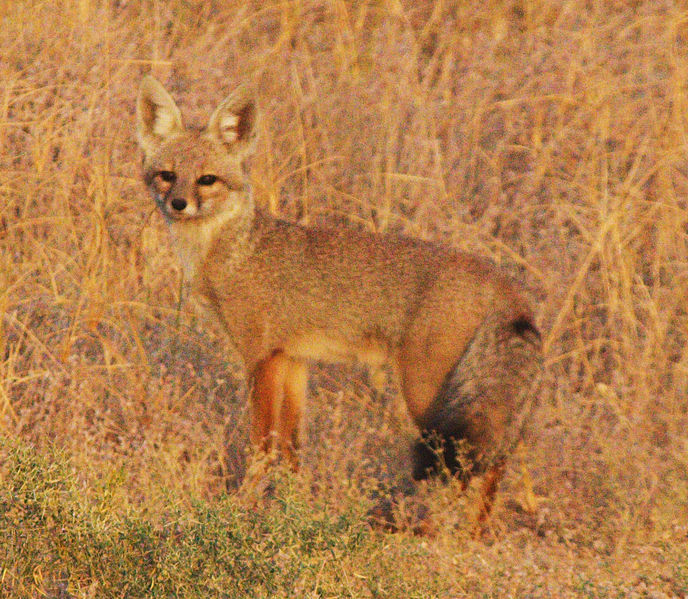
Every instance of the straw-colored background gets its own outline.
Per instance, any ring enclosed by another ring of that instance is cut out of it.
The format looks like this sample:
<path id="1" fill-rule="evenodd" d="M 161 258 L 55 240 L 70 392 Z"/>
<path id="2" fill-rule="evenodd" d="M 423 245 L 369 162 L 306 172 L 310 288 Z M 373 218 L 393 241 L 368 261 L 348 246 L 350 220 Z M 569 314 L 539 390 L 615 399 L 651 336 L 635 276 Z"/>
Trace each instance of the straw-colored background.
<path id="1" fill-rule="evenodd" d="M 45 454 L 54 446 L 64 451 L 85 498 L 98 480 L 117 470 L 121 479 L 112 511 L 144 506 L 153 519 L 166 506 L 159 489 L 212 502 L 227 488 L 234 494 L 244 472 L 247 416 L 241 374 L 215 333 L 178 302 L 180 274 L 163 223 L 142 186 L 134 129 L 135 96 L 141 76 L 150 71 L 167 86 L 189 122 L 201 123 L 240 80 L 254 82 L 262 112 L 259 147 L 250 171 L 257 201 L 277 215 L 307 223 L 342 223 L 436 240 L 485 255 L 525 282 L 532 295 L 545 342 L 545 368 L 527 444 L 510 464 L 486 541 L 471 541 L 456 488 L 433 488 L 426 498 L 439 525 L 436 536 L 420 541 L 409 532 L 380 536 L 378 543 L 418 548 L 397 558 L 389 580 L 411 576 L 417 590 L 440 578 L 452 596 L 688 596 L 688 316 L 688 9 L 682 2 L 577 0 L 389 1 L 296 0 L 259 2 L 81 0 L 63 3 L 3 0 L 0 14 L 0 434 Z M 404 470 L 413 432 L 393 386 L 378 398 L 364 370 L 315 367 L 301 477 L 294 484 L 335 509 L 384 470 Z M 405 596 L 358 591 L 350 596 Z M 225 440 L 229 445 L 229 464 L 223 462 Z"/>

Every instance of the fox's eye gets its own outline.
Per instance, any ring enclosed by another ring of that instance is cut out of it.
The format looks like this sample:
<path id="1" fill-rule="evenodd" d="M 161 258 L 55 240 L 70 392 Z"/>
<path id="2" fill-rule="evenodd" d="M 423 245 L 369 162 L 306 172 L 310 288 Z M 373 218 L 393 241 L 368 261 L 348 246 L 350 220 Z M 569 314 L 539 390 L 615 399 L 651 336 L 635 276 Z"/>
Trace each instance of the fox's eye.
<path id="1" fill-rule="evenodd" d="M 161 179 L 164 182 L 169 183 L 173 183 L 176 179 L 176 175 L 175 173 L 171 171 L 163 170 L 158 173 L 158 175 Z"/>
<path id="2" fill-rule="evenodd" d="M 203 175 L 197 179 L 197 184 L 203 186 L 208 186 L 212 185 L 217 181 L 217 177 L 215 175 L 209 174 L 205 174 L 207 175 Z"/>

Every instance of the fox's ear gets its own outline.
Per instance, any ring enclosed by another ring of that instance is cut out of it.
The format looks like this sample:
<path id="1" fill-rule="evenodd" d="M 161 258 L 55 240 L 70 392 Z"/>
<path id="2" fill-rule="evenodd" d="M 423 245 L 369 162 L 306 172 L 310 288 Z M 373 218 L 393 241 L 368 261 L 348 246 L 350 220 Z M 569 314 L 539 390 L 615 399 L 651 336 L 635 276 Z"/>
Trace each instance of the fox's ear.
<path id="1" fill-rule="evenodd" d="M 171 97 L 157 80 L 151 76 L 145 76 L 141 82 L 137 102 L 137 135 L 139 143 L 145 155 L 150 156 L 159 146 L 163 141 L 172 136 L 184 130 L 180 111 Z"/>
<path id="2" fill-rule="evenodd" d="M 256 102 L 251 91 L 245 87 L 239 87 L 218 106 L 210 118 L 207 128 L 208 134 L 214 140 L 224 145 L 227 151 L 238 156 L 242 160 L 254 152 L 257 133 L 258 112 Z"/>

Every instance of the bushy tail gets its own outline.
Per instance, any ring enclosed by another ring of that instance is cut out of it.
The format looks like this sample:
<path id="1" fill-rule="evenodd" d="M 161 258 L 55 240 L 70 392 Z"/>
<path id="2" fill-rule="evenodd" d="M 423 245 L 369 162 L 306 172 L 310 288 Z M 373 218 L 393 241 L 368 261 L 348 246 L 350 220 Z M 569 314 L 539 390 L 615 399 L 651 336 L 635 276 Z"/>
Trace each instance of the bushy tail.
<path id="1" fill-rule="evenodd" d="M 465 483 L 475 474 L 480 474 L 489 468 L 500 467 L 521 436 L 524 422 L 532 408 L 533 383 L 541 364 L 541 337 L 531 317 L 526 315 L 508 318 L 497 313 L 488 317 L 480 326 L 460 359 L 448 375 L 428 413 L 422 438 L 415 447 L 414 479 L 419 480 L 440 472 L 458 473 Z"/>

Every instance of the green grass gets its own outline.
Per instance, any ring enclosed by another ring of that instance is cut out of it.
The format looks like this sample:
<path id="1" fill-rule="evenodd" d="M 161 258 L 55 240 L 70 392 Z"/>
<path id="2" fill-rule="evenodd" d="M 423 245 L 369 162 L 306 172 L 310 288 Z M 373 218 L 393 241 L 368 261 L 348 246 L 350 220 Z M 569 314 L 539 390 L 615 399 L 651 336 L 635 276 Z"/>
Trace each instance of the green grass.
<path id="1" fill-rule="evenodd" d="M 342 513 L 308 501 L 286 473 L 274 475 L 272 498 L 259 508 L 242 506 L 233 496 L 218 497 L 211 502 L 168 494 L 169 507 L 153 517 L 142 507 L 123 510 L 111 499 L 119 492 L 117 476 L 89 493 L 93 500 L 85 500 L 73 467 L 61 452 L 41 453 L 3 438 L 0 490 L 0 559 L 4 592 L 10 597 L 44 596 L 151 597 L 403 597 L 441 597 L 444 587 L 440 582 L 430 585 L 401 576 L 381 576 L 381 572 L 394 572 L 396 558 L 427 560 L 429 556 L 418 541 L 389 550 L 387 536 L 373 533 L 361 518 L 360 507 L 351 506 Z"/>

